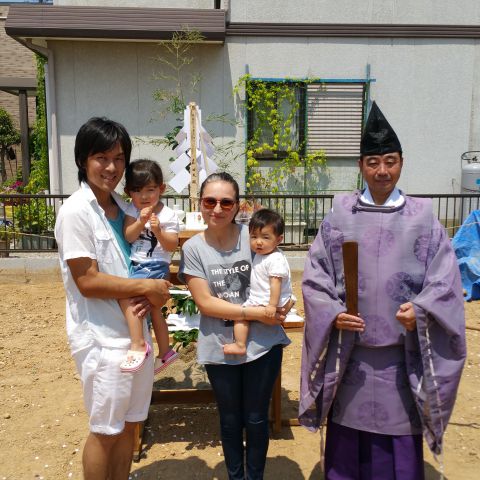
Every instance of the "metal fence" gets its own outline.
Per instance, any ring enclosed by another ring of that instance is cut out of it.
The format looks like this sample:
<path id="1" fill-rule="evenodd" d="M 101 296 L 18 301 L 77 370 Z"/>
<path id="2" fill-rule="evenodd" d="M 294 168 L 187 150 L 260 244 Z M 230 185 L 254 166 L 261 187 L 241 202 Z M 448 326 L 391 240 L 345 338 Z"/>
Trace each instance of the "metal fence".
<path id="1" fill-rule="evenodd" d="M 57 212 L 67 195 L 0 195 L 0 256 L 6 256 L 10 252 L 54 252 L 57 248 L 53 233 L 54 225 Z M 248 218 L 248 211 L 260 205 L 278 211 L 285 219 L 285 233 L 282 248 L 286 250 L 307 250 L 317 234 L 319 226 L 324 217 L 332 208 L 333 195 L 260 195 L 253 197 L 240 197 L 245 211 L 244 216 Z M 454 235 L 469 213 L 480 208 L 480 194 L 448 194 L 428 195 L 418 194 L 411 196 L 431 198 L 435 215 L 447 230 L 450 236 Z M 162 199 L 170 207 L 177 203 L 182 210 L 189 210 L 189 200 L 187 196 L 167 196 Z"/>

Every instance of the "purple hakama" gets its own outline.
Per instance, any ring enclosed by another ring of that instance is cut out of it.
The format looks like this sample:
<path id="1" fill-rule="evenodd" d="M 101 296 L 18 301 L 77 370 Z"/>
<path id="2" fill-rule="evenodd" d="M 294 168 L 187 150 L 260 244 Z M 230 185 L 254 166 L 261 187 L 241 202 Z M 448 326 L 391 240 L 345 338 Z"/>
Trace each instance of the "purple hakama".
<path id="1" fill-rule="evenodd" d="M 466 354 L 465 329 L 462 288 L 456 258 L 445 230 L 433 215 L 430 200 L 407 197 L 402 205 L 394 207 L 378 207 L 362 204 L 357 193 L 335 196 L 332 211 L 326 216 L 307 256 L 302 284 L 306 318 L 302 359 L 299 417 L 300 423 L 315 432 L 328 417 L 326 463 L 328 479 L 363 479 L 402 480 L 423 478 L 423 458 L 421 432 L 433 454 L 441 454 L 443 436 L 452 411 Z M 342 250 L 342 243 L 347 240 L 358 242 L 359 257 L 358 304 L 360 315 L 365 320 L 365 331 L 359 334 L 345 329 L 341 333 L 333 326 L 337 315 L 346 311 Z M 401 304 L 412 302 L 416 318 L 416 331 L 409 332 L 395 318 Z"/>
<path id="2" fill-rule="evenodd" d="M 422 435 L 405 435 L 399 436 L 378 434 L 354 429 L 333 423 L 329 420 L 327 424 L 327 435 L 325 455 L 325 480 L 424 480 L 422 440 Z"/>

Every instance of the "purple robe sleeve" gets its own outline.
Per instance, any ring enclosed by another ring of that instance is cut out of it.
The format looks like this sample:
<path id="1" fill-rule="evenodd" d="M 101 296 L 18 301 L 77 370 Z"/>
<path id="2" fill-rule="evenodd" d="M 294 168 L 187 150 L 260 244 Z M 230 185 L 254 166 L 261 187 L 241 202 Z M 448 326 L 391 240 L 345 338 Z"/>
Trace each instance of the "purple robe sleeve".
<path id="1" fill-rule="evenodd" d="M 322 407 L 325 403 L 330 404 L 333 399 L 333 395 L 328 399 L 322 398 L 323 392 L 326 355 L 334 320 L 339 313 L 346 311 L 345 305 L 337 290 L 337 275 L 340 273 L 335 271 L 330 253 L 331 245 L 338 245 L 338 241 L 343 241 L 340 231 L 337 238 L 335 233 L 330 227 L 327 216 L 326 220 L 322 223 L 320 232 L 313 243 L 306 258 L 302 285 L 305 313 L 305 326 L 302 355 L 299 415 L 299 420 L 302 425 L 314 431 L 319 427 L 327 412 Z"/>
<path id="2" fill-rule="evenodd" d="M 407 365 L 414 366 L 409 375 L 418 377 L 412 383 L 414 395 L 424 428 L 424 435 L 431 450 L 438 454 L 442 449 L 442 438 L 452 412 L 466 355 L 464 302 L 459 270 L 451 242 L 442 226 L 436 220 L 431 234 L 426 261 L 426 272 L 421 292 L 412 300 L 416 315 L 418 342 L 422 358 L 417 358 L 418 365 L 415 365 L 415 358 L 409 357 L 409 350 L 407 346 Z"/>

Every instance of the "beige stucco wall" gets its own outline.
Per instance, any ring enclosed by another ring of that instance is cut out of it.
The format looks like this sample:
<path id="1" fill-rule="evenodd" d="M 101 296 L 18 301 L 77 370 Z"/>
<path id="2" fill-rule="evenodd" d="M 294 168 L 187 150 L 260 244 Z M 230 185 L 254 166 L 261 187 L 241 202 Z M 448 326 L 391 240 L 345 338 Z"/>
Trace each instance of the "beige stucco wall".
<path id="1" fill-rule="evenodd" d="M 107 116 L 124 124 L 134 140 L 133 158 L 149 157 L 161 161 L 166 178 L 170 178 L 169 158 L 174 153 L 152 145 L 150 141 L 163 136 L 174 126 L 178 124 L 174 117 L 162 118 L 162 107 L 153 100 L 153 91 L 161 84 L 154 76 L 161 66 L 154 58 L 161 53 L 158 46 L 146 43 L 76 42 L 48 42 L 54 54 L 56 66 L 56 98 L 58 110 L 57 119 L 58 123 L 64 192 L 71 193 L 76 187 L 76 173 L 73 157 L 74 137 L 80 126 L 91 116 Z M 211 114 L 226 114 L 232 118 L 235 114 L 233 109 L 232 84 L 225 57 L 226 51 L 222 45 L 205 45 L 196 48 L 194 55 L 196 59 L 190 70 L 201 75 L 202 81 L 197 91 L 190 94 L 185 89 L 187 101 L 196 101 L 201 107 L 205 126 L 220 144 L 239 135 L 239 140 L 243 141 L 243 134 L 224 122 L 206 122 L 207 117 Z M 236 162 L 230 162 L 229 171 L 239 177 L 243 184 L 243 157 Z"/>
<path id="2" fill-rule="evenodd" d="M 439 24 L 452 25 L 457 24 L 474 25 L 480 22 L 480 3 L 475 0 L 463 0 L 459 2 L 448 0 L 301 0 L 269 0 L 265 1 L 251 0 L 231 0 L 230 5 L 232 22 L 276 22 L 299 23 L 358 23 Z"/>

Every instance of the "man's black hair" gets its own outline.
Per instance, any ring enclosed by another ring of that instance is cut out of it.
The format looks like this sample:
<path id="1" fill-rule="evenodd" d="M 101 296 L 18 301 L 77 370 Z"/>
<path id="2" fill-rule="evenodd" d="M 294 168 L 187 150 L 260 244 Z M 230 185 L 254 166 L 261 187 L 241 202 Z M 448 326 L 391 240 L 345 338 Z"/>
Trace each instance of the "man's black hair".
<path id="1" fill-rule="evenodd" d="M 367 157 L 375 156 L 377 154 L 363 154 L 365 155 L 360 155 L 359 160 L 362 161 Z M 393 153 L 399 153 L 400 158 L 403 162 L 403 153 L 401 149 L 400 151 L 396 152 L 390 152 Z M 384 154 L 387 155 L 389 154 Z"/>
<path id="2" fill-rule="evenodd" d="M 276 236 L 283 235 L 285 226 L 284 221 L 281 215 L 274 211 L 269 209 L 260 209 L 252 215 L 249 225 L 249 232 L 251 233 L 257 230 L 261 230 L 267 226 L 271 226 Z"/>
<path id="3" fill-rule="evenodd" d="M 87 182 L 86 163 L 89 156 L 102 152 L 106 152 L 112 149 L 119 142 L 121 146 L 125 157 L 125 166 L 129 165 L 132 146 L 130 136 L 123 125 L 103 117 L 92 117 L 84 124 L 80 128 L 76 136 L 74 152 L 75 156 L 75 160 L 78 170 L 78 179 L 80 184 L 83 181 Z"/>

